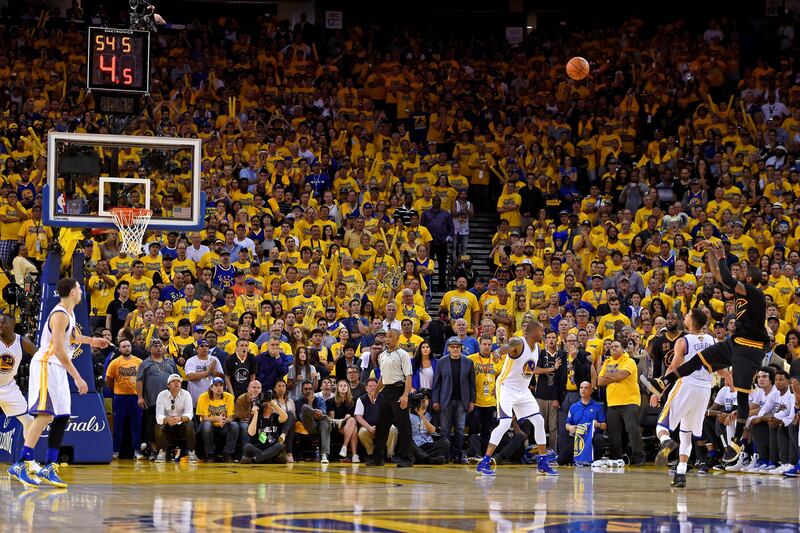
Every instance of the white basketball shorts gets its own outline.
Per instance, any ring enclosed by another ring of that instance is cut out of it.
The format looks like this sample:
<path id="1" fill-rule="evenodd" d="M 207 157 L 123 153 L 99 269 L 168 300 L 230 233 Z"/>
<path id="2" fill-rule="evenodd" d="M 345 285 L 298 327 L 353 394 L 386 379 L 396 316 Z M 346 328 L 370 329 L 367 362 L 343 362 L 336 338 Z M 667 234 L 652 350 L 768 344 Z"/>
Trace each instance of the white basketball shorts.
<path id="1" fill-rule="evenodd" d="M 30 414 L 50 414 L 56 416 L 69 416 L 71 412 L 71 395 L 66 370 L 60 365 L 53 364 L 40 361 L 33 361 L 30 366 L 28 405 Z"/>

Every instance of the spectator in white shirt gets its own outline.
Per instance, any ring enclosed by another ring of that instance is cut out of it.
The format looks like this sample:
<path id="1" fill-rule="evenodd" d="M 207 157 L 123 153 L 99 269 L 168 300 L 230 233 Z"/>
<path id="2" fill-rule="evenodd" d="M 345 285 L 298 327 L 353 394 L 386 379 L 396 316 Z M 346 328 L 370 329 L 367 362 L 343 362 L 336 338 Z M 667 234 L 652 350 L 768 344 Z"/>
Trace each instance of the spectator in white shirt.
<path id="1" fill-rule="evenodd" d="M 193 401 L 189 392 L 181 388 L 182 378 L 177 374 L 171 374 L 168 378 L 168 388 L 158 395 L 156 403 L 156 424 L 155 434 L 158 451 L 156 462 L 163 463 L 166 459 L 166 451 L 169 445 L 176 445 L 181 441 L 185 441 L 188 452 L 189 463 L 197 463 L 195 448 L 196 436 L 193 421 Z"/>
<path id="2" fill-rule="evenodd" d="M 214 356 L 209 356 L 209 345 L 207 339 L 200 339 L 197 343 L 197 355 L 193 356 L 186 361 L 185 368 L 188 381 L 188 390 L 192 398 L 194 404 L 196 406 L 199 396 L 208 390 L 214 377 L 224 378 L 224 370 L 219 360 Z"/>
<path id="3" fill-rule="evenodd" d="M 188 259 L 195 263 L 199 263 L 203 256 L 210 251 L 209 247 L 201 243 L 202 238 L 199 232 L 192 232 L 190 236 L 191 245 L 187 247 L 186 255 Z"/>

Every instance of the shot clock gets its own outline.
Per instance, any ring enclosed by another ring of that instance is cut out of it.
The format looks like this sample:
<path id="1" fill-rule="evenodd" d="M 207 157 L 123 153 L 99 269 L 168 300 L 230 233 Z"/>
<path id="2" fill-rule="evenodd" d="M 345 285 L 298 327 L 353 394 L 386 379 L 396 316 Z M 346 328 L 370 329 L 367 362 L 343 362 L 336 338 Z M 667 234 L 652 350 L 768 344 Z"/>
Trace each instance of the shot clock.
<path id="1" fill-rule="evenodd" d="M 134 93 L 149 93 L 149 75 L 150 33 L 146 31 L 94 27 L 90 27 L 88 35 L 87 90 L 95 90 Z"/>

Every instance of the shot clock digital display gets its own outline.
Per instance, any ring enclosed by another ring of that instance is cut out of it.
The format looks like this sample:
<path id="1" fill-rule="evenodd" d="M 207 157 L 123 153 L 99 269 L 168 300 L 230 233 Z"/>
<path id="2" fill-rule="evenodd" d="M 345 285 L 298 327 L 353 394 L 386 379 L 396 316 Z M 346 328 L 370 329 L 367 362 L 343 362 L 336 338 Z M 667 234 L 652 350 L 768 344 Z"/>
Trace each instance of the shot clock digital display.
<path id="1" fill-rule="evenodd" d="M 90 27 L 88 37 L 87 89 L 94 90 L 136 93 L 149 93 L 149 75 L 150 33 L 146 31 L 94 27 Z"/>

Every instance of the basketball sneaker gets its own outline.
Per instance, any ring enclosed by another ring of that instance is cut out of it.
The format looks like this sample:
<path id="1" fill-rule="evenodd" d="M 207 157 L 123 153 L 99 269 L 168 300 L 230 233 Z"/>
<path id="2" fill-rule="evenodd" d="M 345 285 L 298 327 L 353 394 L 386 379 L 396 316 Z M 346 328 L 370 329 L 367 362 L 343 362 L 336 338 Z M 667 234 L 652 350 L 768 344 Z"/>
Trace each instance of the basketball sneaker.
<path id="1" fill-rule="evenodd" d="M 722 466 L 726 472 L 740 472 L 751 464 L 751 461 L 746 453 L 742 453 L 736 463 L 727 466 L 719 465 L 717 466 Z M 757 461 L 757 454 L 754 454 L 753 461 Z"/>
<path id="2" fill-rule="evenodd" d="M 155 460 L 156 463 L 165 463 L 166 461 L 166 454 L 165 450 L 159 450 L 158 454 Z"/>
<path id="3" fill-rule="evenodd" d="M 490 461 L 484 458 L 478 463 L 476 470 L 479 474 L 486 476 L 496 476 L 496 471 L 492 467 Z"/>
<path id="4" fill-rule="evenodd" d="M 557 476 L 558 472 L 550 466 L 549 460 L 547 454 L 538 456 L 537 465 L 537 471 L 542 474 L 549 476 Z"/>
<path id="5" fill-rule="evenodd" d="M 722 459 L 723 463 L 727 465 L 735 463 L 738 459 L 740 454 L 742 453 L 743 447 L 741 444 L 734 439 L 731 439 L 730 444 L 726 448 L 725 453 Z"/>
<path id="6" fill-rule="evenodd" d="M 188 456 L 188 462 L 191 464 L 196 464 L 198 461 L 198 459 L 195 451 L 189 451 Z"/>
<path id="7" fill-rule="evenodd" d="M 674 487 L 682 488 L 686 486 L 686 475 L 684 474 L 680 474 L 676 473 L 671 483 L 671 486 Z"/>
<path id="8" fill-rule="evenodd" d="M 655 458 L 655 466 L 662 467 L 667 465 L 669 455 L 677 448 L 677 443 L 671 439 L 662 442 L 659 450 Z"/>
<path id="9" fill-rule="evenodd" d="M 10 476 L 27 487 L 40 487 L 40 480 L 33 474 L 29 472 L 25 462 L 20 461 L 11 465 L 7 471 Z"/>
<path id="10" fill-rule="evenodd" d="M 55 463 L 51 463 L 40 470 L 37 476 L 43 483 L 59 488 L 66 488 L 69 486 L 59 477 L 58 472 L 59 466 Z"/>
<path id="11" fill-rule="evenodd" d="M 793 466 L 784 472 L 783 471 L 783 476 L 790 477 L 792 478 L 800 476 L 800 461 L 798 461 L 798 463 Z"/>
<path id="12" fill-rule="evenodd" d="M 697 463 L 698 476 L 699 475 L 705 475 L 709 474 L 710 467 L 706 461 L 701 461 Z"/>

